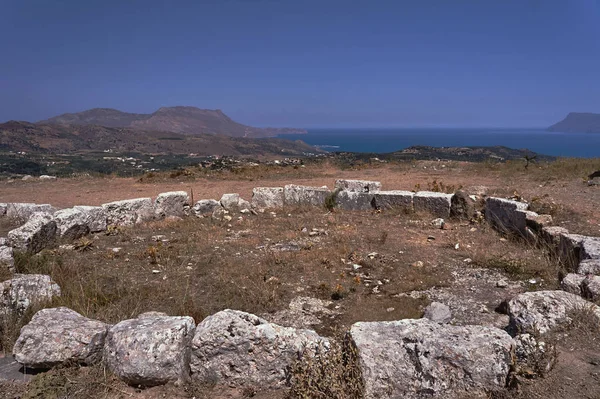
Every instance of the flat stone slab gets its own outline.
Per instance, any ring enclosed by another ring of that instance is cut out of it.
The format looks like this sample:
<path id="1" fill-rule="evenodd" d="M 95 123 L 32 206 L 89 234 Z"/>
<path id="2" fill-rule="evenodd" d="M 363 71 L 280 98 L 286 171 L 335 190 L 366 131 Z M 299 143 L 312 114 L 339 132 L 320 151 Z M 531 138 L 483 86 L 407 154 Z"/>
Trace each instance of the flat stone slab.
<path id="1" fill-rule="evenodd" d="M 373 210 L 374 208 L 373 202 L 374 194 L 366 192 L 348 191 L 339 191 L 336 196 L 336 201 L 337 207 L 344 210 L 355 211 L 364 211 Z"/>
<path id="2" fill-rule="evenodd" d="M 396 190 L 391 191 L 379 191 L 374 194 L 374 204 L 377 209 L 413 209 L 413 201 L 414 193 L 410 191 Z"/>
<path id="3" fill-rule="evenodd" d="M 53 213 L 57 210 L 52 205 L 48 204 L 22 203 L 6 203 L 5 215 L 7 218 L 22 221 L 23 223 L 27 221 L 34 213 L 43 212 L 49 213 Z"/>
<path id="4" fill-rule="evenodd" d="M 11 356 L 2 356 L 0 353 L 0 381 L 22 382 L 25 383 L 31 380 L 38 372 L 38 371 L 32 369 L 28 369 L 24 367 L 19 363 Z"/>
<path id="5" fill-rule="evenodd" d="M 318 206 L 323 207 L 326 200 L 332 193 L 327 187 L 313 187 L 294 185 L 286 185 L 284 188 L 284 201 L 286 206 Z"/>
<path id="6" fill-rule="evenodd" d="M 367 193 L 372 193 L 379 192 L 382 186 L 380 182 L 376 181 L 358 180 L 337 179 L 335 183 L 334 189 L 348 191 L 352 192 Z"/>
<path id="7" fill-rule="evenodd" d="M 220 202 L 214 199 L 201 199 L 193 206 L 192 211 L 195 215 L 201 217 L 201 216 L 210 215 L 218 208 L 222 208 Z"/>
<path id="8" fill-rule="evenodd" d="M 487 221 L 499 230 L 507 233 L 511 233 L 521 235 L 525 237 L 527 233 L 526 229 L 527 225 L 527 214 L 526 212 L 529 205 L 526 203 L 494 197 L 490 197 L 486 199 L 485 206 L 485 217 Z"/>
<path id="9" fill-rule="evenodd" d="M 176 191 L 172 192 L 160 193 L 155 200 L 154 207 L 155 214 L 157 218 L 164 218 L 172 216 L 179 217 L 185 216 L 189 212 L 190 201 L 188 193 L 184 191 Z"/>
<path id="10" fill-rule="evenodd" d="M 139 199 L 134 199 L 111 202 L 102 205 L 107 215 L 107 219 L 108 225 L 115 226 L 129 226 L 151 220 L 153 219 L 155 214 L 153 202 L 151 198 L 137 198 Z"/>
<path id="11" fill-rule="evenodd" d="M 284 187 L 255 187 L 253 191 L 251 202 L 253 208 L 265 209 L 274 208 L 282 208 L 284 205 Z"/>
<path id="12" fill-rule="evenodd" d="M 414 194 L 413 200 L 413 204 L 415 211 L 426 211 L 437 217 L 448 218 L 450 214 L 452 194 L 448 194 L 436 192 L 421 191 Z"/>

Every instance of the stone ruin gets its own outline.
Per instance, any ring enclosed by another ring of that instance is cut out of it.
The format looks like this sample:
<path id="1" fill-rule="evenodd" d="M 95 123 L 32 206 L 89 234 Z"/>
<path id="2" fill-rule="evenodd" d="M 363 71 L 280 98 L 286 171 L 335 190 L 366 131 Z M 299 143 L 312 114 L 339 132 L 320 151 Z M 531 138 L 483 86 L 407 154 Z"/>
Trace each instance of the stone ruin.
<path id="1" fill-rule="evenodd" d="M 529 211 L 526 203 L 499 198 L 485 198 L 485 220 L 500 231 L 550 246 L 570 271 L 561 282 L 562 291 L 539 291 L 520 294 L 508 301 L 506 308 L 510 321 L 506 331 L 495 327 L 450 325 L 447 306 L 434 302 L 423 319 L 355 323 L 348 333 L 357 351 L 366 398 L 417 398 L 435 396 L 451 398 L 505 387 L 511 371 L 544 349 L 543 334 L 560 324 L 569 323 L 568 314 L 575 309 L 588 309 L 590 317 L 600 318 L 600 308 L 589 301 L 600 299 L 600 238 L 571 234 L 564 228 L 552 226 L 552 217 Z M 139 387 L 193 381 L 239 387 L 279 388 L 288 385 L 290 367 L 300 356 L 329 350 L 330 341 L 311 330 L 281 326 L 244 312 L 228 309 L 207 317 L 197 325 L 191 317 L 174 317 L 153 311 L 113 325 L 89 319 L 65 307 L 41 309 L 22 330 L 12 352 L 16 361 L 29 368 L 44 369 L 67 363 L 89 365 L 101 362 L 125 382 Z M 447 194 L 434 192 L 382 191 L 380 182 L 356 180 L 336 180 L 334 189 L 293 185 L 254 188 L 251 201 L 244 200 L 237 194 L 224 194 L 220 200 L 204 199 L 191 204 L 186 191 L 162 193 L 155 200 L 145 198 L 117 201 L 98 206 L 79 206 L 58 210 L 47 204 L 0 204 L 0 216 L 22 220 L 23 225 L 9 232 L 6 238 L 0 238 L 0 267 L 14 268 L 13 251 L 36 253 L 53 245 L 58 238 L 74 239 L 120 226 L 129 226 L 157 219 L 195 216 L 230 220 L 235 213 L 254 213 L 300 206 L 324 206 L 327 200 L 346 211 L 383 211 L 391 209 L 407 209 L 428 212 L 437 217 L 472 216 L 468 202 L 473 200 L 463 193 Z M 0 315 L 11 313 L 22 314 L 35 303 L 41 303 L 61 295 L 60 287 L 47 276 L 15 274 L 11 280 L 0 283 Z"/>

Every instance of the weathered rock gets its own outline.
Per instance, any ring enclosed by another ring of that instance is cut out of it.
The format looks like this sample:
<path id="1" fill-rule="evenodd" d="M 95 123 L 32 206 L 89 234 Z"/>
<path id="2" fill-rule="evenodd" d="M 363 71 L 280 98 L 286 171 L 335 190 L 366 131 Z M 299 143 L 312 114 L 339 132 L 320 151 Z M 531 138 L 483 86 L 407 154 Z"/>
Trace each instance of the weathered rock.
<path id="1" fill-rule="evenodd" d="M 336 195 L 336 202 L 337 206 L 341 209 L 352 211 L 365 211 L 374 209 L 373 202 L 373 194 L 367 192 L 347 191 L 339 191 Z"/>
<path id="2" fill-rule="evenodd" d="M 154 205 L 154 209 L 156 217 L 161 218 L 172 216 L 182 217 L 188 213 L 190 204 L 189 195 L 184 191 L 177 191 L 173 192 L 167 192 L 159 194 L 156 199 Z"/>
<path id="3" fill-rule="evenodd" d="M 313 351 L 320 346 L 328 346 L 328 341 L 310 330 L 300 330 L 278 326 L 251 314 L 232 310 L 224 310 L 206 318 L 198 326 L 192 344 L 191 370 L 193 379 L 202 382 L 222 383 L 237 387 L 258 386 L 265 388 L 273 388 L 286 385 L 286 371 L 304 350 Z"/>
<path id="4" fill-rule="evenodd" d="M 140 198 L 136 199 L 117 201 L 101 205 L 107 214 L 107 223 L 111 226 L 129 226 L 151 220 L 154 218 L 154 206 L 151 198 Z"/>
<path id="5" fill-rule="evenodd" d="M 33 274 L 15 274 L 12 279 L 0 283 L 0 313 L 7 312 L 15 312 L 18 314 L 22 314 L 31 306 L 49 301 L 56 297 L 61 295 L 60 287 L 47 275 Z"/>
<path id="6" fill-rule="evenodd" d="M 79 209 L 73 208 L 66 208 L 58 211 L 54 213 L 54 217 L 57 227 L 57 233 L 62 237 L 74 240 L 90 233 L 90 219 L 88 214 Z"/>
<path id="7" fill-rule="evenodd" d="M 558 248 L 560 243 L 560 239 L 561 235 L 569 233 L 567 229 L 562 227 L 556 226 L 546 226 L 542 228 L 540 233 L 540 237 L 546 242 L 556 248 Z"/>
<path id="8" fill-rule="evenodd" d="M 193 206 L 192 211 L 196 216 L 200 216 L 211 215 L 216 209 L 221 207 L 219 201 L 212 199 L 204 199 L 200 200 Z"/>
<path id="9" fill-rule="evenodd" d="M 105 323 L 87 318 L 72 310 L 65 307 L 44 309 L 37 312 L 28 324 L 21 329 L 20 335 L 13 348 L 13 354 L 18 362 L 29 368 L 48 368 L 68 362 L 74 362 L 80 364 L 90 365 L 100 361 L 105 338 L 109 326 Z"/>
<path id="10" fill-rule="evenodd" d="M 293 185 L 286 185 L 284 188 L 284 201 L 286 206 L 324 206 L 326 199 L 333 193 L 325 187 L 312 187 Z"/>
<path id="11" fill-rule="evenodd" d="M 506 233 L 514 233 L 526 237 L 527 235 L 526 229 L 527 225 L 526 220 L 527 215 L 525 211 L 527 210 L 529 204 L 500 198 L 490 197 L 486 199 L 485 210 L 485 217 L 487 221 L 499 230 Z"/>
<path id="12" fill-rule="evenodd" d="M 57 177 L 56 176 L 46 175 L 40 175 L 39 178 L 41 180 L 55 180 Z"/>
<path id="13" fill-rule="evenodd" d="M 2 217 L 6 216 L 6 213 L 8 204 L 4 203 L 0 203 L 0 217 Z"/>
<path id="14" fill-rule="evenodd" d="M 563 291 L 536 291 L 523 293 L 517 296 L 508 302 L 508 314 L 510 318 L 510 323 L 509 328 L 514 333 L 522 333 L 543 334 L 555 327 L 564 324 L 568 324 L 572 321 L 568 315 L 572 312 L 580 310 L 589 310 L 592 316 L 600 319 L 600 308 L 577 295 Z"/>
<path id="15" fill-rule="evenodd" d="M 583 297 L 593 301 L 597 301 L 600 297 L 600 276 L 588 275 L 583 280 L 581 283 L 581 294 Z"/>
<path id="16" fill-rule="evenodd" d="M 152 313 L 141 315 L 137 318 L 123 321 L 110 328 L 107 335 L 104 350 L 104 363 L 121 379 L 131 385 L 153 386 L 170 382 L 181 383 L 189 380 L 190 343 L 195 332 L 195 323 L 191 317 L 171 317 Z"/>
<path id="17" fill-rule="evenodd" d="M 245 209 L 250 209 L 251 207 L 250 203 L 242 198 L 236 192 L 231 194 L 223 194 L 223 195 L 220 201 L 221 206 L 226 210 L 232 212 L 238 212 Z"/>
<path id="18" fill-rule="evenodd" d="M 556 349 L 550 344 L 540 340 L 534 336 L 526 333 L 527 334 L 520 334 L 515 337 L 516 348 L 514 348 L 519 370 L 527 373 L 539 373 L 544 374 L 550 371 L 556 363 Z"/>
<path id="19" fill-rule="evenodd" d="M 413 210 L 413 201 L 414 193 L 409 191 L 394 190 L 392 191 L 381 191 L 374 194 L 374 204 L 377 209 L 406 209 Z"/>
<path id="20" fill-rule="evenodd" d="M 433 302 L 425 308 L 423 317 L 437 323 L 448 323 L 452 319 L 452 315 L 450 309 L 447 305 L 437 302 Z"/>
<path id="21" fill-rule="evenodd" d="M 600 259 L 600 237 L 588 237 L 586 236 L 583 240 L 582 245 L 582 249 L 581 258 L 582 260 L 587 259 Z"/>
<path id="22" fill-rule="evenodd" d="M 284 191 L 283 187 L 257 187 L 253 189 L 253 193 L 251 203 L 253 208 L 262 208 L 266 209 L 273 208 L 282 208 L 284 205 Z"/>
<path id="23" fill-rule="evenodd" d="M 460 190 L 455 192 L 451 199 L 450 217 L 456 219 L 466 219 L 468 220 L 474 217 L 475 211 L 475 201 L 473 201 L 466 192 Z"/>
<path id="24" fill-rule="evenodd" d="M 485 391 L 504 387 L 512 364 L 512 355 L 514 348 L 514 341 L 504 330 L 479 326 L 455 326 L 439 324 L 426 319 L 412 320 L 405 320 L 386 322 L 356 322 L 351 328 L 350 334 L 356 345 L 365 386 L 365 398 L 416 398 L 429 397 L 460 398 L 465 396 L 467 392 L 472 395 L 476 393 L 483 394 Z"/>
<path id="25" fill-rule="evenodd" d="M 2 245 L 2 243 L 0 243 L 0 269 L 2 268 L 6 268 L 10 271 L 14 271 L 14 262 L 13 251 L 12 247 L 11 247 L 7 245 Z"/>
<path id="26" fill-rule="evenodd" d="M 74 209 L 84 212 L 86 214 L 87 224 L 89 228 L 91 233 L 95 233 L 99 232 L 106 231 L 107 227 L 107 214 L 103 207 L 99 206 L 75 206 Z"/>
<path id="27" fill-rule="evenodd" d="M 376 181 L 356 180 L 350 180 L 340 179 L 335 181 L 334 189 L 342 190 L 346 191 L 362 193 L 375 193 L 380 191 L 382 186 L 380 182 Z"/>
<path id="28" fill-rule="evenodd" d="M 552 215 L 541 214 L 541 215 L 531 211 L 526 211 L 526 223 L 527 227 L 531 228 L 533 231 L 537 233 L 542 231 L 544 227 L 549 226 L 553 223 Z"/>
<path id="29" fill-rule="evenodd" d="M 577 269 L 577 273 L 581 275 L 591 274 L 594 275 L 600 275 L 600 259 L 585 259 L 580 262 Z"/>
<path id="30" fill-rule="evenodd" d="M 27 221 L 34 213 L 43 212 L 52 214 L 57 210 L 49 204 L 20 203 L 8 203 L 6 207 L 5 216 L 10 219 L 18 221 L 23 223 Z"/>
<path id="31" fill-rule="evenodd" d="M 560 285 L 562 290 L 576 295 L 581 295 L 581 285 L 586 276 L 578 274 L 573 273 L 569 273 L 562 280 Z"/>
<path id="32" fill-rule="evenodd" d="M 579 266 L 580 261 L 588 259 L 600 259 L 600 237 L 592 237 L 575 234 L 561 234 L 560 237 L 559 248 L 559 252 L 561 259 L 567 266 L 570 270 L 574 270 Z"/>
<path id="33" fill-rule="evenodd" d="M 416 211 L 426 211 L 437 217 L 447 218 L 450 215 L 450 211 L 452 194 L 446 194 L 444 193 L 423 191 L 415 193 L 413 200 L 413 206 Z"/>
<path id="34" fill-rule="evenodd" d="M 57 236 L 57 225 L 51 214 L 41 212 L 32 214 L 25 224 L 18 228 L 9 231 L 7 237 L 10 244 L 13 248 L 31 253 L 36 253 L 54 244 Z"/>

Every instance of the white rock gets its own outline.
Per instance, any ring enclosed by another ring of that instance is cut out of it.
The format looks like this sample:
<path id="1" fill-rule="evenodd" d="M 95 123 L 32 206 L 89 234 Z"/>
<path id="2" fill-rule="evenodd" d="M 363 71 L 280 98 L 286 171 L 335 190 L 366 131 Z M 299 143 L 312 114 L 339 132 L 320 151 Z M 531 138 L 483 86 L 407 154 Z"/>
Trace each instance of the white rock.
<path id="1" fill-rule="evenodd" d="M 514 342 L 506 332 L 500 329 L 478 326 L 453 326 L 446 324 L 440 324 L 424 319 L 414 320 L 405 320 L 386 322 L 356 322 L 351 328 L 350 334 L 358 350 L 360 365 L 365 386 L 365 398 L 400 398 L 413 399 L 426 397 L 459 398 L 475 394 L 483 395 L 486 391 L 504 387 L 512 365 L 512 353 L 514 349 Z"/>
<path id="2" fill-rule="evenodd" d="M 94 233 L 106 231 L 107 227 L 107 214 L 103 207 L 99 206 L 75 206 L 74 209 L 79 210 L 83 212 L 87 215 L 87 222 L 91 233 Z"/>
<path id="3" fill-rule="evenodd" d="M 27 221 L 34 213 L 43 212 L 52 214 L 57 210 L 49 204 L 21 203 L 6 203 L 6 209 L 5 213 L 6 217 L 10 219 L 19 221 L 23 223 Z"/>
<path id="4" fill-rule="evenodd" d="M 327 197 L 331 195 L 332 192 L 325 187 L 313 187 L 294 185 L 291 184 L 284 187 L 284 201 L 286 206 L 324 206 Z"/>
<path id="5" fill-rule="evenodd" d="M 187 192 L 183 191 L 177 191 L 173 192 L 167 192 L 159 194 L 156 199 L 154 205 L 155 215 L 159 218 L 163 218 L 173 216 L 181 217 L 186 215 L 187 211 L 189 210 L 190 202 Z"/>
<path id="6" fill-rule="evenodd" d="M 56 176 L 44 175 L 40 175 L 39 178 L 41 180 L 55 180 L 57 177 Z"/>
<path id="7" fill-rule="evenodd" d="M 448 194 L 436 192 L 421 191 L 414 194 L 413 201 L 413 206 L 416 211 L 425 211 L 430 213 L 435 216 L 443 218 L 448 218 L 450 214 L 452 194 Z"/>
<path id="8" fill-rule="evenodd" d="M 591 274 L 596 275 L 600 275 L 600 259 L 585 259 L 580 262 L 577 269 L 577 273 L 582 275 Z"/>
<path id="9" fill-rule="evenodd" d="M 56 232 L 61 236 L 73 240 L 89 234 L 90 230 L 89 226 L 90 222 L 88 215 L 81 210 L 73 208 L 66 208 L 58 211 L 54 213 L 54 219 L 56 223 L 58 231 Z"/>
<path id="10" fill-rule="evenodd" d="M 527 215 L 526 211 L 528 207 L 527 203 L 492 197 L 486 198 L 485 207 L 485 216 L 486 220 L 502 232 L 518 234 L 522 236 L 526 236 L 527 219 Z"/>
<path id="11" fill-rule="evenodd" d="M 47 275 L 33 274 L 15 274 L 12 279 L 0 283 L 0 314 L 10 312 L 14 312 L 18 314 L 22 314 L 31 306 L 49 301 L 56 297 L 61 295 L 60 287 Z"/>
<path id="12" fill-rule="evenodd" d="M 600 319 L 600 308 L 577 295 L 563 291 L 537 291 L 523 293 L 517 296 L 508 302 L 508 314 L 510 318 L 510 329 L 517 333 L 536 333 L 543 334 L 547 332 L 558 325 L 570 323 L 569 313 L 578 310 L 589 310 L 591 316 Z"/>
<path id="13" fill-rule="evenodd" d="M 568 273 L 563 279 L 560 284 L 562 290 L 576 295 L 581 295 L 581 284 L 586 276 L 573 273 Z"/>
<path id="14" fill-rule="evenodd" d="M 151 220 L 154 218 L 154 206 L 151 198 L 137 198 L 139 199 L 134 199 L 111 202 L 112 203 L 103 204 L 102 207 L 106 212 L 108 225 L 115 226 L 129 226 Z"/>
<path id="15" fill-rule="evenodd" d="M 316 349 L 319 345 L 328 346 L 328 341 L 310 330 L 304 330 L 282 327 L 248 313 L 231 310 L 224 310 L 206 318 L 198 326 L 192 344 L 191 370 L 193 379 L 200 382 L 224 383 L 230 386 L 272 388 L 280 387 L 286 385 L 286 371 L 305 349 L 309 351 Z"/>
<path id="16" fill-rule="evenodd" d="M 253 189 L 253 193 L 252 197 L 251 204 L 253 208 L 282 208 L 284 205 L 284 191 L 283 187 L 257 187 Z"/>
<path id="17" fill-rule="evenodd" d="M 195 324 L 191 317 L 171 317 L 153 313 L 141 315 L 137 318 L 123 321 L 111 327 L 107 335 L 104 350 L 104 361 L 110 370 L 121 379 L 129 384 L 135 385 L 150 386 L 165 384 L 169 382 L 182 383 L 189 380 L 189 370 L 190 342 L 194 334 Z"/>
<path id="18" fill-rule="evenodd" d="M 74 362 L 80 364 L 90 365 L 100 361 L 105 338 L 109 326 L 102 322 L 86 318 L 73 310 L 63 307 L 44 309 L 37 312 L 28 324 L 21 329 L 20 335 L 13 348 L 13 354 L 17 362 L 29 368 L 49 368 L 61 364 Z"/>
<path id="19" fill-rule="evenodd" d="M 51 214 L 39 212 L 31 215 L 28 221 L 22 226 L 8 232 L 7 238 L 11 246 L 16 249 L 32 253 L 36 253 L 54 244 L 57 234 L 57 226 Z"/>
<path id="20" fill-rule="evenodd" d="M 373 193 L 381 191 L 381 183 L 377 181 L 353 180 L 338 179 L 335 182 L 334 190 L 335 189 L 352 192 L 365 193 Z"/>
<path id="21" fill-rule="evenodd" d="M 200 200 L 193 206 L 192 211 L 196 216 L 203 216 L 212 214 L 216 209 L 221 207 L 219 201 L 212 199 L 204 199 Z"/>

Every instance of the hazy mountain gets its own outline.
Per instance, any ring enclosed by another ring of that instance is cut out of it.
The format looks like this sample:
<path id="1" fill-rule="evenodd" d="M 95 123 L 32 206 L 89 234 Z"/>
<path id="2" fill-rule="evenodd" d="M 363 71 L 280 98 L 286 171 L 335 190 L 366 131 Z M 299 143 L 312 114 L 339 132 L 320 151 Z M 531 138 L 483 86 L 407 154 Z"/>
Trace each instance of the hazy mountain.
<path id="1" fill-rule="evenodd" d="M 233 137 L 225 135 L 198 133 L 194 135 L 186 135 L 178 133 L 117 127 L 76 125 L 48 124 L 10 121 L 0 125 L 0 151 L 20 151 L 42 153 L 65 153 L 112 150 L 116 152 L 137 152 L 153 154 L 168 153 L 174 154 L 223 155 L 300 155 L 306 152 L 319 152 L 303 142 L 272 138 L 257 139 L 251 138 Z M 110 113 L 113 122 L 118 114 Z"/>
<path id="2" fill-rule="evenodd" d="M 273 137 L 279 134 L 294 133 L 306 133 L 304 129 L 281 128 L 260 128 L 248 126 L 235 122 L 220 110 L 211 110 L 185 106 L 176 106 L 174 107 L 164 107 L 151 114 L 137 114 L 123 112 L 115 109 L 101 108 L 92 109 L 77 113 L 71 113 L 63 114 L 37 123 L 44 124 L 79 125 L 95 125 L 109 127 L 118 127 L 148 130 L 173 132 L 188 135 L 209 134 L 219 134 L 236 137 Z"/>
<path id="3" fill-rule="evenodd" d="M 571 112 L 561 121 L 549 127 L 547 130 L 559 132 L 571 132 L 594 133 L 600 133 L 600 114 L 592 113 L 581 113 Z"/>

